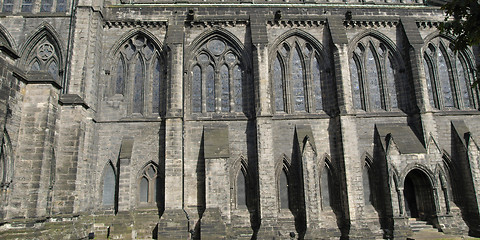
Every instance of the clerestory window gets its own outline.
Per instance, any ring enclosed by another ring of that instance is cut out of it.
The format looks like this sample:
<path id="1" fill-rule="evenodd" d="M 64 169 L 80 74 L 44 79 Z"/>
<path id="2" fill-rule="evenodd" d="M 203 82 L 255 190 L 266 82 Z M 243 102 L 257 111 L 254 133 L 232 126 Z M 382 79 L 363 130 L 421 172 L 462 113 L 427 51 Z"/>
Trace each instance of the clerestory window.
<path id="1" fill-rule="evenodd" d="M 308 42 L 302 38 L 294 36 L 288 38 L 279 45 L 274 56 L 272 70 L 272 78 L 274 101 L 274 108 L 276 113 L 313 112 L 324 112 L 324 106 L 323 89 L 328 86 L 327 81 L 329 77 L 326 71 L 325 63 L 323 62 L 319 51 Z"/>
<path id="2" fill-rule="evenodd" d="M 447 109 L 451 108 L 460 109 L 473 109 L 477 108 L 478 102 L 478 94 L 477 90 L 471 87 L 474 76 L 468 56 L 465 52 L 455 52 L 452 50 L 453 46 L 445 38 L 437 37 L 430 41 L 424 50 L 423 59 L 423 63 L 428 91 L 430 105 L 434 108 L 439 109 Z"/>
<path id="3" fill-rule="evenodd" d="M 243 106 L 244 104 L 242 95 L 244 78 L 244 65 L 240 53 L 227 42 L 220 38 L 212 38 L 199 48 L 193 62 L 191 70 L 191 111 L 194 113 L 220 113 L 243 112 Z"/>
<path id="4" fill-rule="evenodd" d="M 405 81 L 400 65 L 396 59 L 393 51 L 382 42 L 375 38 L 369 36 L 363 38 L 359 41 L 351 54 L 350 63 L 350 69 L 352 90 L 353 104 L 354 109 L 369 111 L 394 111 L 400 108 L 405 108 L 409 106 L 411 97 L 407 96 L 411 86 Z M 399 88 L 402 92 L 398 91 Z"/>
<path id="5" fill-rule="evenodd" d="M 120 48 L 116 56 L 111 85 L 111 95 L 123 96 L 129 107 L 128 113 L 131 115 L 141 116 L 156 115 L 164 113 L 164 106 L 165 86 L 164 88 L 165 74 L 164 65 L 160 54 L 159 47 L 154 44 L 152 40 L 141 34 L 139 34 L 126 41 Z"/>

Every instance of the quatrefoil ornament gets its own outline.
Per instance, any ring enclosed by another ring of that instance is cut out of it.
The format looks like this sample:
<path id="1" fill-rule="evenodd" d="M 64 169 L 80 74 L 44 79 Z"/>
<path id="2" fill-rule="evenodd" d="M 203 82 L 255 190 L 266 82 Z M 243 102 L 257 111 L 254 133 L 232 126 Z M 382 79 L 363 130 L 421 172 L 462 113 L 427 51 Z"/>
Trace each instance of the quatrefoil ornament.
<path id="1" fill-rule="evenodd" d="M 44 43 L 38 47 L 37 51 L 37 55 L 40 59 L 45 60 L 49 59 L 53 54 L 54 52 L 54 48 L 51 44 L 47 43 Z"/>

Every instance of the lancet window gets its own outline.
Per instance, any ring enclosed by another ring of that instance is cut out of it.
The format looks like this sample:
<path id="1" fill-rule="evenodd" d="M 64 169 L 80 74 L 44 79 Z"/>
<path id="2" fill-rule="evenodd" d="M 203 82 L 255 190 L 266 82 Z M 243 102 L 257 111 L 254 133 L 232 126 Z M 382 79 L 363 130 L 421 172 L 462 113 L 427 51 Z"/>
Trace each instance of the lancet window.
<path id="1" fill-rule="evenodd" d="M 397 89 L 399 84 L 404 76 L 400 73 L 398 64 L 395 60 L 393 52 L 386 45 L 375 38 L 371 37 L 366 37 L 359 41 L 355 49 L 351 54 L 350 63 L 350 68 L 352 88 L 353 104 L 355 109 L 370 111 L 391 111 L 399 108 L 399 102 Z"/>
<path id="2" fill-rule="evenodd" d="M 112 206 L 114 205 L 116 201 L 116 197 L 117 179 L 116 173 L 112 163 L 110 161 L 104 168 L 104 172 L 102 184 L 103 193 L 102 194 L 102 202 L 104 206 Z"/>
<path id="3" fill-rule="evenodd" d="M 111 95 L 123 96 L 129 104 L 129 108 L 128 113 L 132 115 L 143 116 L 162 114 L 164 112 L 165 80 L 165 70 L 162 58 L 158 46 L 151 40 L 142 34 L 138 34 L 127 41 L 121 46 L 116 56 L 111 85 Z"/>
<path id="4" fill-rule="evenodd" d="M 242 167 L 237 173 L 236 180 L 236 204 L 237 208 L 246 208 L 247 206 L 247 183 L 246 178 L 247 180 L 247 174 L 246 170 Z"/>
<path id="5" fill-rule="evenodd" d="M 322 91 L 326 86 L 326 81 L 328 77 L 325 70 L 325 65 L 318 50 L 308 42 L 302 38 L 293 36 L 288 38 L 279 45 L 275 53 L 272 66 L 274 105 L 275 112 L 280 113 L 307 112 L 323 112 L 324 108 L 324 100 Z"/>
<path id="6" fill-rule="evenodd" d="M 0 186 L 3 190 L 8 188 L 12 180 L 13 172 L 13 154 L 10 140 L 7 131 L 4 131 L 3 135 L 3 139 L 0 139 L 1 140 L 0 144 Z"/>
<path id="7" fill-rule="evenodd" d="M 332 188 L 331 190 L 332 181 L 331 177 L 332 179 L 331 173 L 329 167 L 325 165 L 322 170 L 320 178 L 320 185 L 321 189 L 320 190 L 321 194 L 321 198 L 322 210 L 330 210 L 331 208 L 331 195 Z"/>
<path id="8" fill-rule="evenodd" d="M 285 168 L 283 168 L 279 176 L 278 186 L 279 196 L 279 204 L 280 209 L 288 209 L 289 207 L 289 185 L 288 170 Z"/>
<path id="9" fill-rule="evenodd" d="M 244 103 L 242 94 L 244 86 L 244 72 L 245 66 L 242 61 L 241 54 L 226 41 L 216 37 L 209 40 L 199 48 L 193 62 L 191 76 L 192 83 L 191 88 L 191 109 L 193 113 L 201 113 L 210 112 L 214 113 L 243 112 L 243 107 Z"/>
<path id="10" fill-rule="evenodd" d="M 473 109 L 477 108 L 478 102 L 478 93 L 476 89 L 472 89 L 471 86 L 474 78 L 474 74 L 471 70 L 472 68 L 468 56 L 465 52 L 455 52 L 452 50 L 453 46 L 445 38 L 437 37 L 430 41 L 424 50 L 423 59 L 423 63 L 428 91 L 430 105 L 434 108 L 439 109 L 446 109 L 450 108 L 463 109 Z"/>

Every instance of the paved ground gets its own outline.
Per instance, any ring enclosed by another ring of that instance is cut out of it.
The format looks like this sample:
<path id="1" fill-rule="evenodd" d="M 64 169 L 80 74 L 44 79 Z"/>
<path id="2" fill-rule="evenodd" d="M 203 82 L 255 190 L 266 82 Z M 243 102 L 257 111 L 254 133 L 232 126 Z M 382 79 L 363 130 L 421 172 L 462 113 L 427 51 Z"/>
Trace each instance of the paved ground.
<path id="1" fill-rule="evenodd" d="M 453 235 L 449 235 L 439 232 L 435 229 L 426 229 L 415 233 L 412 237 L 408 238 L 409 239 L 421 240 L 424 239 L 432 239 L 451 240 L 470 239 L 480 239 L 480 238 L 475 238 L 467 236 Z"/>

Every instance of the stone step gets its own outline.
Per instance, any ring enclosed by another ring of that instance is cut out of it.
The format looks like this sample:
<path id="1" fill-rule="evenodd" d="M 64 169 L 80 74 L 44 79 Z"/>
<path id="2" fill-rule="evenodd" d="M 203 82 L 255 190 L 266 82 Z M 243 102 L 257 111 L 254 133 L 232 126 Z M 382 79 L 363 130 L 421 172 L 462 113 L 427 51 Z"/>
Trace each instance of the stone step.
<path id="1" fill-rule="evenodd" d="M 422 230 L 429 229 L 433 229 L 434 227 L 426 221 L 418 220 L 414 218 L 410 218 L 409 221 L 409 225 L 413 232 L 418 232 Z"/>

